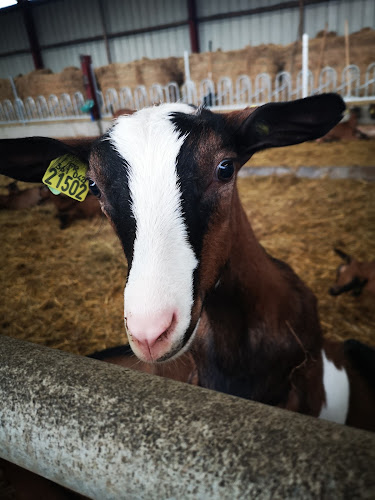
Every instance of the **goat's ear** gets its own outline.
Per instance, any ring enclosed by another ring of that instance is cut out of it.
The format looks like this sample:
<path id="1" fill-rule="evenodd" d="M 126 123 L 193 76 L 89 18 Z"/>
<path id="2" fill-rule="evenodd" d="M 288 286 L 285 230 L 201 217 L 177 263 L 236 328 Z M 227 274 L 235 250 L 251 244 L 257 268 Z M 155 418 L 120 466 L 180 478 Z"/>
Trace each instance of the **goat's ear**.
<path id="1" fill-rule="evenodd" d="M 254 111 L 250 109 L 231 113 L 227 116 L 228 123 L 234 128 L 234 137 L 240 159 L 245 162 L 257 151 L 269 148 L 292 145 L 319 138 L 325 134 L 342 119 L 345 108 L 345 103 L 339 95 L 331 93 L 314 96 L 289 102 L 271 103 L 258 107 Z"/>
<path id="2" fill-rule="evenodd" d="M 31 138 L 9 139 L 0 140 L 0 174 L 8 176 L 14 179 L 26 182 L 41 182 L 50 162 L 54 159 L 68 153 L 75 155 L 83 162 L 87 164 L 91 145 L 97 138 L 71 139 L 63 142 L 54 139 L 41 137 L 29 137 Z"/>
<path id="3" fill-rule="evenodd" d="M 348 264 L 352 261 L 352 257 L 341 250 L 337 248 L 334 248 L 334 252 L 339 256 Z"/>

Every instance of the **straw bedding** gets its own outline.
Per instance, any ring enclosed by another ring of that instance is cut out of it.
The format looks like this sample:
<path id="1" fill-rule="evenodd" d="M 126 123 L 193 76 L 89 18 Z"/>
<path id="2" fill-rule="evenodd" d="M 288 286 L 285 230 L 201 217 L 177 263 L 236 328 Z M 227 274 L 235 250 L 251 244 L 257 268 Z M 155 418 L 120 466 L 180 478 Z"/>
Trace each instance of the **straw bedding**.
<path id="1" fill-rule="evenodd" d="M 126 263 L 120 244 L 106 219 L 78 221 L 64 231 L 59 230 L 53 206 L 45 205 L 26 211 L 0 211 L 1 249 L 0 279 L 2 291 L 0 310 L 1 333 L 82 355 L 127 341 L 123 325 L 123 289 L 126 277 Z M 327 289 L 333 284 L 336 268 L 340 261 L 333 251 L 333 246 L 338 246 L 360 259 L 374 259 L 375 229 L 375 184 L 348 180 L 306 180 L 290 177 L 250 178 L 239 180 L 239 189 L 247 214 L 260 241 L 272 255 L 288 262 L 317 295 L 324 333 L 329 336 L 344 339 L 353 337 L 375 345 L 375 320 L 374 299 L 370 297 L 354 298 L 350 296 L 330 297 Z M 302 155 L 305 147 L 306 156 L 315 150 L 315 165 L 320 151 L 325 162 L 333 162 L 322 144 L 311 143 L 297 147 Z M 351 158 L 356 150 L 358 142 L 346 144 L 336 144 L 336 153 Z M 9 179 L 1 177 L 2 193 Z M 259 163 L 261 155 L 256 155 L 253 163 Z M 366 147 L 373 147 L 373 141 L 366 141 Z M 267 154 L 282 154 L 282 149 Z M 270 160 L 263 159 L 263 165 L 268 165 Z M 294 163 L 290 154 L 288 164 Z M 21 189 L 27 185 L 20 183 Z"/>

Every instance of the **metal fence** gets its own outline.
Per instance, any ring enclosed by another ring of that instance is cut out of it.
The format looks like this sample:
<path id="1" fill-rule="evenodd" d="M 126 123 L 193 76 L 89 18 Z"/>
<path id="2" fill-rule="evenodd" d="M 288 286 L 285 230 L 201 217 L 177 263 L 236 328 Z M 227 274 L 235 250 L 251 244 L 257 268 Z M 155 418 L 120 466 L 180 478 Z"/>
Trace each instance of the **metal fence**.
<path id="1" fill-rule="evenodd" d="M 118 90 L 111 88 L 104 93 L 98 91 L 102 117 L 110 117 L 112 112 L 122 108 L 137 109 L 164 102 L 183 102 L 196 105 L 204 104 L 210 108 L 219 110 L 234 109 L 273 101 L 275 102 L 302 98 L 302 70 L 297 76 L 294 82 L 290 73 L 284 71 L 278 73 L 274 79 L 267 73 L 260 73 L 253 79 L 246 75 L 241 75 L 234 81 L 229 77 L 223 76 L 216 82 L 207 78 L 197 83 L 188 79 L 181 87 L 175 82 L 170 82 L 166 85 L 154 84 L 148 89 L 142 85 L 135 88 L 124 87 Z M 0 102 L 0 124 L 33 122 L 55 120 L 88 119 L 88 113 L 81 110 L 86 100 L 80 91 L 71 96 L 65 93 L 58 96 L 52 94 L 48 97 L 40 96 L 36 98 L 28 97 L 24 100 L 17 98 L 12 101 L 8 99 Z M 347 65 L 339 75 L 332 67 L 324 67 L 317 76 L 308 70 L 308 96 L 325 92 L 339 92 L 347 102 L 375 101 L 375 62 L 370 64 L 362 76 L 358 65 Z"/>

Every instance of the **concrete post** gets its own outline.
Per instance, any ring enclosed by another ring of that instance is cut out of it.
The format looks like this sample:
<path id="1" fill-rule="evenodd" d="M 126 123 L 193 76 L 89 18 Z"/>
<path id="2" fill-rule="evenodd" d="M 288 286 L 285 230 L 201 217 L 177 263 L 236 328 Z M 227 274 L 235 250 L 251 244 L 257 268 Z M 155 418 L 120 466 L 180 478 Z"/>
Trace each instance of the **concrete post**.
<path id="1" fill-rule="evenodd" d="M 83 358 L 0 335 L 0 456 L 92 498 L 99 499 L 177 499 L 304 498 L 375 498 L 375 434 L 337 425 L 211 391 L 132 371 L 91 359 Z"/>

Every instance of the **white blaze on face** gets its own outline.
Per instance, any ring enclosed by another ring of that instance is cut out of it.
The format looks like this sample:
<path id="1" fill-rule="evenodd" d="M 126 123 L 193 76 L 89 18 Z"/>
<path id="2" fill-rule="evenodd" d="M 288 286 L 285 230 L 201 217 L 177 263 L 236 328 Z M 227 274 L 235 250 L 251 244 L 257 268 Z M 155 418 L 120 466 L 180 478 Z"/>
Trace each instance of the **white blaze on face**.
<path id="1" fill-rule="evenodd" d="M 197 265 L 197 259 L 189 242 L 181 206 L 181 195 L 176 168 L 176 160 L 182 145 L 186 137 L 179 137 L 168 115 L 173 112 L 193 113 L 194 109 L 184 104 L 168 104 L 144 109 L 131 116 L 120 118 L 110 133 L 110 141 L 127 163 L 131 209 L 136 225 L 136 232 L 132 265 L 124 292 L 125 306 L 125 317 L 136 315 L 151 318 L 166 310 L 175 310 L 177 323 L 171 340 L 172 344 L 177 344 L 182 338 L 189 325 L 191 309 L 193 302 L 193 272 Z"/>

